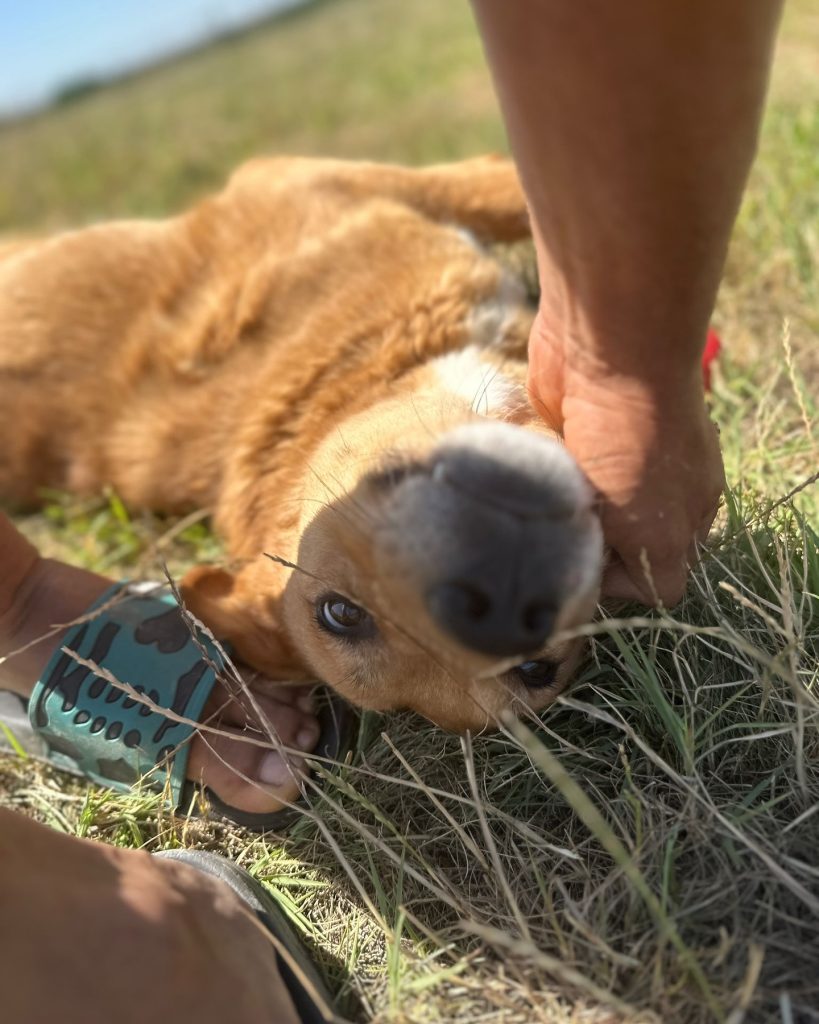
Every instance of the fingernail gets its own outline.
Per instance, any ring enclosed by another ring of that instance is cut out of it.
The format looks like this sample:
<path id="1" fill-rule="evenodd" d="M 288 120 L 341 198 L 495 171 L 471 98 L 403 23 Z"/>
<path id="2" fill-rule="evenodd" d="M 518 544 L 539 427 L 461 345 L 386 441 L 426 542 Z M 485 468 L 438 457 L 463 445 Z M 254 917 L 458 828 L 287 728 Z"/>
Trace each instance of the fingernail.
<path id="1" fill-rule="evenodd" d="M 261 782 L 269 785 L 278 786 L 282 785 L 292 777 L 290 769 L 280 753 L 276 751 L 271 751 L 265 755 L 260 762 L 258 776 Z"/>
<path id="2" fill-rule="evenodd" d="M 311 751 L 315 743 L 315 731 L 311 728 L 305 727 L 298 732 L 296 738 L 296 744 L 300 750 Z"/>

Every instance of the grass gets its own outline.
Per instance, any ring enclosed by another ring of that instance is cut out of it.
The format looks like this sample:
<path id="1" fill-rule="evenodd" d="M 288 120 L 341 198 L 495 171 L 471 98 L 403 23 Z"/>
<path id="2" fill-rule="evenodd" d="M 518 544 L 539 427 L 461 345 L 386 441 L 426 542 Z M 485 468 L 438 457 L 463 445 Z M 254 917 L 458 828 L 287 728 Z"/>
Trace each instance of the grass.
<path id="1" fill-rule="evenodd" d="M 806 0 L 788 7 L 759 156 L 740 215 L 715 318 L 726 345 L 713 397 L 731 486 L 718 529 L 679 609 L 594 624 L 587 661 L 576 686 L 539 720 L 467 740 L 444 735 L 408 715 L 366 716 L 355 758 L 311 796 L 312 809 L 284 836 L 253 837 L 235 828 L 171 815 L 148 793 L 119 798 L 10 755 L 0 760 L 0 799 L 66 831 L 129 847 L 201 846 L 221 850 L 247 866 L 279 895 L 339 992 L 339 1011 L 361 1020 L 484 1022 L 807 1022 L 819 1020 L 819 869 L 819 576 L 817 468 L 819 141 L 819 12 Z M 245 155 L 271 149 L 424 161 L 503 147 L 502 131 L 466 4 L 336 1 L 0 132 L 0 222 L 8 231 L 57 226 L 100 216 L 162 213 L 213 186 Z M 22 524 L 48 552 L 112 573 L 151 574 L 165 558 L 175 571 L 219 551 L 202 521 L 172 524 L 133 513 L 110 494 L 91 504 L 55 495 L 43 512 Z"/>

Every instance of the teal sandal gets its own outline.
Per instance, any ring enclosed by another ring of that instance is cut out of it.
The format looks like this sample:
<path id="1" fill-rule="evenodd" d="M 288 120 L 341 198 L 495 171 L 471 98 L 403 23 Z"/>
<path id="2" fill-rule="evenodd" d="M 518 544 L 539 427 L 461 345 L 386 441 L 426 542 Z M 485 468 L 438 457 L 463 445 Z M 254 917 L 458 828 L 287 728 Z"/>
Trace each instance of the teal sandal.
<path id="1" fill-rule="evenodd" d="M 158 596 L 144 587 L 119 583 L 104 593 L 64 636 L 27 702 L 33 742 L 22 744 L 58 767 L 79 773 L 102 785 L 125 792 L 142 780 L 168 792 L 174 808 L 193 809 L 202 787 L 186 779 L 189 744 L 217 678 L 227 674 L 224 652 L 169 595 Z M 338 759 L 352 727 L 353 717 L 348 706 L 329 691 L 319 710 L 320 738 L 314 757 Z M 297 812 L 289 807 L 271 814 L 253 814 L 232 807 L 205 788 L 209 809 L 245 827 L 261 830 L 282 828 Z M 13 734 L 15 723 L 6 721 Z"/>

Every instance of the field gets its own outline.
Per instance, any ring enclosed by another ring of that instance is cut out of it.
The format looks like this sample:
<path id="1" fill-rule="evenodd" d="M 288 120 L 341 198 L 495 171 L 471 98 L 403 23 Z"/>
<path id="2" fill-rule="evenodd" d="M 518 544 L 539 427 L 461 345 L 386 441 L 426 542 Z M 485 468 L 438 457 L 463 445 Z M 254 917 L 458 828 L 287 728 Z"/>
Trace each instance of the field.
<path id="1" fill-rule="evenodd" d="M 819 1020 L 819 601 L 817 393 L 819 389 L 819 23 L 818 0 L 793 0 L 786 13 L 759 154 L 739 219 L 714 320 L 725 342 L 712 404 L 721 429 L 729 486 L 722 515 L 682 605 L 668 613 L 601 620 L 578 684 L 546 713 L 537 731 L 522 725 L 494 735 L 460 741 L 406 716 L 366 716 L 355 754 L 286 836 L 253 837 L 233 827 L 174 817 L 147 793 L 118 798 L 12 756 L 0 757 L 0 799 L 66 831 L 134 847 L 203 846 L 233 855 L 275 890 L 314 949 L 338 997 L 338 1012 L 357 1020 L 515 1022 L 774 1022 L 804 1024 Z M 505 148 L 503 132 L 468 5 L 427 0 L 325 0 L 310 9 L 0 130 L 0 232 L 13 233 L 59 227 L 102 217 L 165 214 L 215 186 L 246 156 L 270 150 L 424 162 Z M 123 507 L 114 494 L 85 504 L 54 494 L 43 513 L 20 521 L 45 551 L 109 573 L 155 576 L 165 559 L 175 571 L 219 553 L 203 519 L 174 525 Z"/>

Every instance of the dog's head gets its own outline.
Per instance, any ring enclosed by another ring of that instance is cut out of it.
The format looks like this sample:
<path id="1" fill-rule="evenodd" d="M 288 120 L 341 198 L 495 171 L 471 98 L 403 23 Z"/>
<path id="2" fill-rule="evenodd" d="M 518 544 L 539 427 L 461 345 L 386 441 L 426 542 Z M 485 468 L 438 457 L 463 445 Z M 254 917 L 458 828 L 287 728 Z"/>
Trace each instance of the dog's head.
<path id="1" fill-rule="evenodd" d="M 590 619 L 596 606 L 602 562 L 602 538 L 592 490 L 566 449 L 528 408 L 519 364 L 511 377 L 501 361 L 470 350 L 435 360 L 410 374 L 389 397 L 329 430 L 305 471 L 292 543 L 283 551 L 272 538 L 267 551 L 292 565 L 257 559 L 234 577 L 205 571 L 188 580 L 186 592 L 195 611 L 232 639 L 244 657 L 268 672 L 323 680 L 357 705 L 376 709 L 411 708 L 449 730 L 480 729 L 496 721 L 505 710 L 539 709 L 550 703 L 568 681 L 579 655 L 578 641 L 552 640 L 558 634 Z M 247 608 L 265 607 L 250 630 Z"/>
<path id="2" fill-rule="evenodd" d="M 601 532 L 590 487 L 558 439 L 532 410 L 525 390 L 526 347 L 533 315 L 522 288 L 482 243 L 528 236 L 525 200 L 513 167 L 507 161 L 488 159 L 418 171 L 332 164 L 306 176 L 301 163 L 292 171 L 286 203 L 276 207 L 278 232 L 292 209 L 298 211 L 296 240 L 309 236 L 312 245 L 283 261 L 259 266 L 255 290 L 256 386 L 242 385 L 247 414 L 233 444 L 216 518 L 234 553 L 251 560 L 234 575 L 221 570 L 198 570 L 183 589 L 191 608 L 251 664 L 275 678 L 321 679 L 358 705 L 378 709 L 407 707 L 450 729 L 483 728 L 509 709 L 538 709 L 549 703 L 569 679 L 578 655 L 578 643 L 561 641 L 558 634 L 588 620 L 596 608 L 602 560 Z M 264 163 L 236 179 L 252 198 L 272 175 Z M 270 350 L 272 371 L 262 371 L 263 338 L 281 338 Z"/>

